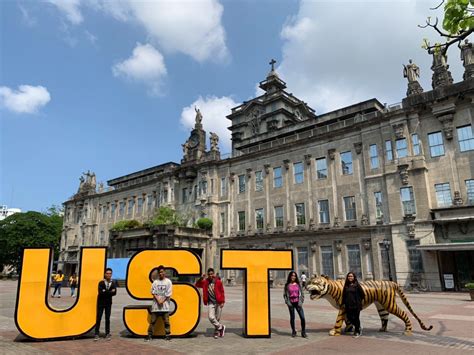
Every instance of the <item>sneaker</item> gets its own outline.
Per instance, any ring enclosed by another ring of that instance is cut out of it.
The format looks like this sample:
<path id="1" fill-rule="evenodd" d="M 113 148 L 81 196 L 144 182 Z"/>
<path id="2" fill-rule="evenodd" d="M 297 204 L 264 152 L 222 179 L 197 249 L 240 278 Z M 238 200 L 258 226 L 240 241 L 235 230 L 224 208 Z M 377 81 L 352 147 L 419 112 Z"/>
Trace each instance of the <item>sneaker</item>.
<path id="1" fill-rule="evenodd" d="M 166 341 L 171 341 L 171 339 L 170 335 L 166 335 L 165 338 Z"/>
<path id="2" fill-rule="evenodd" d="M 111 339 L 112 338 L 110 333 L 108 334 L 107 334 L 105 338 L 106 338 L 107 341 L 110 341 Z"/>
<path id="3" fill-rule="evenodd" d="M 148 336 L 144 338 L 145 343 L 146 342 L 150 342 L 152 339 L 152 337 L 150 336 Z"/>
<path id="4" fill-rule="evenodd" d="M 296 331 L 292 331 L 292 335 L 291 335 L 293 338 L 296 337 L 297 334 Z"/>
<path id="5" fill-rule="evenodd" d="M 353 338 L 357 338 L 361 336 L 361 333 L 357 332 L 355 332 L 353 336 Z"/>
<path id="6" fill-rule="evenodd" d="M 219 330 L 215 330 L 214 333 L 213 337 L 215 338 L 213 339 L 217 339 L 219 337 L 220 331 Z"/>
<path id="7" fill-rule="evenodd" d="M 307 338 L 308 337 L 305 331 L 302 331 L 302 334 L 301 334 L 303 338 Z"/>
<path id="8" fill-rule="evenodd" d="M 100 339 L 99 335 L 95 335 L 94 337 L 94 341 L 98 341 Z"/>
<path id="9" fill-rule="evenodd" d="M 226 326 L 224 325 L 222 325 L 221 329 L 219 331 L 219 335 L 220 337 L 224 337 L 225 333 Z"/>

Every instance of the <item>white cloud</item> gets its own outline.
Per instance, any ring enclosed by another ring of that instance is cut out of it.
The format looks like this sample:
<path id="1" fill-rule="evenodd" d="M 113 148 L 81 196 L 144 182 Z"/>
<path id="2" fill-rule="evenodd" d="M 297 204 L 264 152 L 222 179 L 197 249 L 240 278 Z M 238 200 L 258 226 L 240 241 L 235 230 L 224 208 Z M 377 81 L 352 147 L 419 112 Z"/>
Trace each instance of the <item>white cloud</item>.
<path id="1" fill-rule="evenodd" d="M 36 18 L 31 15 L 29 10 L 20 4 L 18 4 L 18 7 L 22 15 L 22 20 L 25 25 L 29 27 L 31 27 L 35 26 L 37 22 Z"/>
<path id="2" fill-rule="evenodd" d="M 222 96 L 224 97 L 208 96 L 204 98 L 200 96 L 199 98 L 187 107 L 183 108 L 180 120 L 182 125 L 187 129 L 193 129 L 195 122 L 195 107 L 199 108 L 203 116 L 203 128 L 207 131 L 208 139 L 210 131 L 216 133 L 219 137 L 219 142 L 221 149 L 221 153 L 229 153 L 231 150 L 231 134 L 227 127 L 230 126 L 230 121 L 225 117 L 231 113 L 231 108 L 239 105 L 230 97 Z M 209 149 L 209 141 L 207 143 Z"/>
<path id="3" fill-rule="evenodd" d="M 428 4 L 408 1 L 376 2 L 333 2 L 302 0 L 297 15 L 288 19 L 281 32 L 283 42 L 283 60 L 278 70 L 281 76 L 288 84 L 288 90 L 309 103 L 319 114 L 375 97 L 383 102 L 392 103 L 401 101 L 405 95 L 407 83 L 402 74 L 402 65 L 412 58 L 421 69 L 421 83 L 425 90 L 431 90 L 431 57 L 421 48 L 422 38 L 433 35 L 430 30 L 417 28 L 417 24 L 423 24 L 427 16 L 431 15 Z M 451 70 L 456 81 L 462 78 L 462 70 L 458 58 L 458 53 L 455 48 L 450 55 Z"/>
<path id="4" fill-rule="evenodd" d="M 164 51 L 168 53 L 178 52 L 190 56 L 197 61 L 202 62 L 207 60 L 218 61 L 225 61 L 229 56 L 225 41 L 226 37 L 222 22 L 223 7 L 218 0 L 196 0 L 192 1 L 174 0 L 164 0 L 146 1 L 124 0 L 111 1 L 107 0 L 74 0 L 68 2 L 64 0 L 48 0 L 64 13 L 72 24 L 80 24 L 83 20 L 79 6 L 84 5 L 105 13 L 120 21 L 136 23 L 144 27 L 151 39 Z"/>
<path id="5" fill-rule="evenodd" d="M 135 18 L 159 44 L 167 52 L 181 52 L 188 55 L 201 62 L 207 60 L 225 60 L 228 55 L 228 51 L 225 42 L 225 32 L 221 23 L 223 11 L 223 6 L 216 0 L 179 1 L 173 0 L 159 0 L 154 2 L 146 1 L 128 1 L 131 12 Z"/>
<path id="6" fill-rule="evenodd" d="M 45 87 L 41 86 L 20 85 L 17 91 L 5 86 L 0 87 L 0 101 L 2 106 L 16 113 L 35 113 L 44 106 L 51 100 L 51 95 Z"/>
<path id="7" fill-rule="evenodd" d="M 162 54 L 151 45 L 138 43 L 134 49 L 131 57 L 114 65 L 112 69 L 114 76 L 124 78 L 133 81 L 141 82 L 148 85 L 150 95 L 159 95 L 161 92 L 161 88 L 162 82 L 167 73 L 166 68 Z"/>
<path id="8" fill-rule="evenodd" d="M 83 17 L 81 12 L 79 8 L 81 4 L 81 0 L 46 0 L 50 3 L 58 8 L 67 18 L 73 25 L 77 25 L 83 22 Z"/>
<path id="9" fill-rule="evenodd" d="M 87 30 L 85 30 L 84 33 L 85 36 L 90 43 L 94 46 L 95 46 L 98 39 L 98 37 L 92 33 Z"/>

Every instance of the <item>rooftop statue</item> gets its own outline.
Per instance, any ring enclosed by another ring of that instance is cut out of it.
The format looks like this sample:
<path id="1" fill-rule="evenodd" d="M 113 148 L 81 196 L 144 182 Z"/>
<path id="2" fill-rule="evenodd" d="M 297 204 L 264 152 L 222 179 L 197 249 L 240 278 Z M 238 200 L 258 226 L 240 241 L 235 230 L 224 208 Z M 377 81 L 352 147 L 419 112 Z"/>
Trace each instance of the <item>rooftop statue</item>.
<path id="1" fill-rule="evenodd" d="M 218 135 L 216 133 L 210 132 L 210 139 L 211 151 L 218 151 L 219 149 L 218 145 L 219 139 Z"/>
<path id="2" fill-rule="evenodd" d="M 460 57 L 463 62 L 463 67 L 464 65 L 465 71 L 463 77 L 464 80 L 474 77 L 474 61 L 473 48 L 472 43 L 470 43 L 468 39 L 465 39 L 464 45 L 463 43 L 461 46 L 460 42 L 458 45 L 460 49 Z"/>
<path id="3" fill-rule="evenodd" d="M 448 69 L 449 69 L 449 65 L 447 63 L 447 56 L 445 52 L 440 48 L 436 47 L 427 51 L 428 53 L 433 55 L 433 63 L 431 68 L 433 71 L 432 81 L 432 85 L 433 89 L 449 85 L 453 83 L 453 79 L 451 73 Z"/>
<path id="4" fill-rule="evenodd" d="M 183 152 L 183 156 L 187 156 L 189 148 L 189 143 L 187 140 L 183 145 L 182 143 Z"/>
<path id="5" fill-rule="evenodd" d="M 203 116 L 202 115 L 200 109 L 199 109 L 195 107 L 196 116 L 195 117 L 195 123 L 197 124 L 201 124 Z"/>
<path id="6" fill-rule="evenodd" d="M 403 74 L 405 78 L 407 78 L 409 83 L 417 81 L 417 80 L 420 76 L 420 70 L 418 66 L 410 59 L 408 65 L 404 65 L 404 67 Z"/>
<path id="7" fill-rule="evenodd" d="M 472 43 L 470 43 L 468 39 L 465 39 L 465 44 L 461 45 L 460 43 L 459 46 L 460 50 L 461 48 L 461 60 L 463 61 L 463 65 L 466 66 L 474 63 L 473 48 Z"/>
<path id="8" fill-rule="evenodd" d="M 416 95 L 416 94 L 420 94 L 423 92 L 423 88 L 421 86 L 418 81 L 418 79 L 420 76 L 420 70 L 418 66 L 410 59 L 408 65 L 403 65 L 404 69 L 403 70 L 403 76 L 408 79 L 408 83 L 407 96 Z"/>

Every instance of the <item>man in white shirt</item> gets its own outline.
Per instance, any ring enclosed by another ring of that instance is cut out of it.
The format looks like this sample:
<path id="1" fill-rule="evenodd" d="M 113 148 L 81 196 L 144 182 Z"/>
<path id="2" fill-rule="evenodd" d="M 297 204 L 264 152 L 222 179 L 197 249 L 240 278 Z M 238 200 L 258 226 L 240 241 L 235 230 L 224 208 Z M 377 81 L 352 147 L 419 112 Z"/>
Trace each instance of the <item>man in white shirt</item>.
<path id="1" fill-rule="evenodd" d="M 158 266 L 158 278 L 153 281 L 151 289 L 151 293 L 153 296 L 153 300 L 150 311 L 151 315 L 150 323 L 148 329 L 148 335 L 145 339 L 145 341 L 151 341 L 155 324 L 159 317 L 163 319 L 165 330 L 165 340 L 171 340 L 170 335 L 169 313 L 170 309 L 170 300 L 172 293 L 172 282 L 165 275 L 165 269 L 163 265 Z"/>
<path id="2" fill-rule="evenodd" d="M 304 289 L 306 286 L 307 277 L 303 271 L 301 276 L 300 279 L 302 283 L 302 288 Z"/>

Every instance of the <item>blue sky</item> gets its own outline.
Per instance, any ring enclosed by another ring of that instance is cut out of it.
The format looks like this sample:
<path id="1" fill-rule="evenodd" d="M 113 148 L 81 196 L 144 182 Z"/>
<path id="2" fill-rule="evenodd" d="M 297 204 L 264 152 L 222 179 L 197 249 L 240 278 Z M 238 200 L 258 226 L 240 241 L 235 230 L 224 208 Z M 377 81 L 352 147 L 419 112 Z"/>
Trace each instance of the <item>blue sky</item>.
<path id="1" fill-rule="evenodd" d="M 428 91 L 431 85 L 430 58 L 420 47 L 423 37 L 437 39 L 430 31 L 417 28 L 427 15 L 432 2 L 288 1 L 219 1 L 215 0 L 138 2 L 130 0 L 112 2 L 99 0 L 1 1 L 0 144 L 0 203 L 26 210 L 43 210 L 52 204 L 59 204 L 75 193 L 81 173 L 89 169 L 96 173 L 99 182 L 169 161 L 179 162 L 182 154 L 181 144 L 187 139 L 194 116 L 194 106 L 198 105 L 203 113 L 205 129 L 217 131 L 221 138 L 221 152 L 230 152 L 227 115 L 232 107 L 256 95 L 256 84 L 264 79 L 269 69 L 268 61 L 275 57 L 279 73 L 288 85 L 288 91 L 304 99 L 320 113 L 374 97 L 389 103 L 400 102 L 406 93 L 406 80 L 401 76 L 402 64 L 412 57 L 422 70 L 420 84 Z M 463 77 L 458 53 L 455 48 L 448 56 L 455 82 Z"/>

